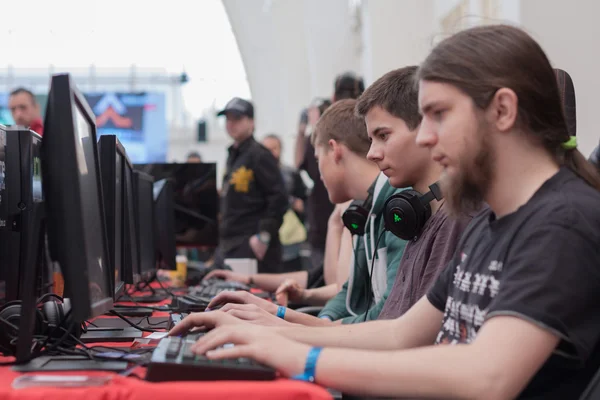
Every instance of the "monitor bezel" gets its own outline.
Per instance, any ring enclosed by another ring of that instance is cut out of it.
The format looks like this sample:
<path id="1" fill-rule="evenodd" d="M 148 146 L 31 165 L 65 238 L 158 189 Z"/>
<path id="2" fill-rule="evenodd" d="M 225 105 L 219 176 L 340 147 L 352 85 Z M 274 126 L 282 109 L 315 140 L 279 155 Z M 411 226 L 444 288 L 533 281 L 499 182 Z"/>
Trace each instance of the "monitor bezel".
<path id="1" fill-rule="evenodd" d="M 113 294 L 115 302 L 124 292 L 126 283 L 132 283 L 124 281 L 124 240 L 123 233 L 124 229 L 123 225 L 124 205 L 124 166 L 126 155 L 125 150 L 116 135 L 101 135 L 98 140 L 98 145 L 101 173 L 101 178 L 103 182 L 103 198 L 105 206 L 105 216 L 107 236 L 107 241 L 108 253 L 112 263 L 117 261 L 113 268 L 114 273 L 120 268 L 118 272 L 119 281 L 111 274 L 111 281 Z M 121 189 L 121 203 L 119 206 L 121 209 L 121 219 L 116 218 L 116 209 L 117 205 L 116 198 L 116 161 L 119 156 L 121 159 Z M 115 224 L 119 225 L 118 229 L 121 231 L 121 250 L 118 258 L 115 253 L 117 244 L 111 235 L 109 227 L 109 208 L 112 213 L 112 228 L 116 230 Z M 107 182 L 115 183 L 111 188 L 105 187 Z M 106 160 L 106 166 L 103 164 Z"/>
<path id="2" fill-rule="evenodd" d="M 85 246 L 81 246 L 81 251 L 74 251 L 73 243 L 65 243 L 65 237 L 75 237 L 86 238 L 85 229 L 99 229 L 101 242 L 102 262 L 107 294 L 111 294 L 112 287 L 110 275 L 114 273 L 108 254 L 102 183 L 97 142 L 97 133 L 94 114 L 68 74 L 57 74 L 52 76 L 48 99 L 45 124 L 45 133 L 42 143 L 42 180 L 44 184 L 44 195 L 47 206 L 47 224 L 51 255 L 55 261 L 62 257 L 71 268 L 60 265 L 65 282 L 65 288 L 72 301 L 72 315 L 77 322 L 109 312 L 113 305 L 113 296 L 102 298 L 92 304 L 90 297 L 90 286 L 81 282 L 89 282 L 89 272 L 87 268 L 87 257 Z M 82 219 L 89 206 L 82 204 L 79 170 L 77 163 L 78 129 L 74 106 L 88 124 L 90 129 L 90 141 L 93 149 L 96 184 L 98 189 L 99 222 L 100 226 L 87 228 L 77 223 L 71 224 L 57 217 L 75 213 L 77 219 Z M 69 190 L 62 192 L 57 191 L 65 182 L 69 182 Z M 56 140 L 53 131 L 59 132 Z M 55 178 L 55 173 L 61 177 Z"/>

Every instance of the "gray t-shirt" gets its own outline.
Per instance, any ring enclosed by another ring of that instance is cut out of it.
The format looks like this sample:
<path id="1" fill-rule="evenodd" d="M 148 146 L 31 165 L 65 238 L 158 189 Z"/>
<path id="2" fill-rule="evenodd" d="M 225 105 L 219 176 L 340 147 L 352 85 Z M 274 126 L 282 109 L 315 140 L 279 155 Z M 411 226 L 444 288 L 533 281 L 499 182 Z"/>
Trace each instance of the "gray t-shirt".
<path id="1" fill-rule="evenodd" d="M 421 235 L 417 240 L 409 241 L 406 246 L 397 273 L 395 282 L 378 319 L 393 319 L 402 315 L 407 311 L 422 297 L 427 293 L 435 281 L 440 272 L 445 269 L 452 258 L 459 241 L 463 232 L 476 213 L 472 213 L 458 217 L 452 217 L 446 211 L 443 203 L 436 213 L 428 220 Z"/>

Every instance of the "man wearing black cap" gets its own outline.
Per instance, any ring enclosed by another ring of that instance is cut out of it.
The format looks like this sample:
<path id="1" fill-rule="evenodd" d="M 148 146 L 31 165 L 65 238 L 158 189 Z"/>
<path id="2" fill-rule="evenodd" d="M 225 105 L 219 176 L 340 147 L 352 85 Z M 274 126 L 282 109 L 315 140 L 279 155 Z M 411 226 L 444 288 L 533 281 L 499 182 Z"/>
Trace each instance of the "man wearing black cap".
<path id="1" fill-rule="evenodd" d="M 258 260 L 258 273 L 274 273 L 281 272 L 281 246 L 279 241 L 278 232 L 288 205 L 287 195 L 277 161 L 269 151 L 254 139 L 254 109 L 252 103 L 239 98 L 233 98 L 217 116 L 226 116 L 226 130 L 235 143 L 227 149 L 229 153 L 221 198 L 220 253 L 224 258 L 253 258 Z"/>

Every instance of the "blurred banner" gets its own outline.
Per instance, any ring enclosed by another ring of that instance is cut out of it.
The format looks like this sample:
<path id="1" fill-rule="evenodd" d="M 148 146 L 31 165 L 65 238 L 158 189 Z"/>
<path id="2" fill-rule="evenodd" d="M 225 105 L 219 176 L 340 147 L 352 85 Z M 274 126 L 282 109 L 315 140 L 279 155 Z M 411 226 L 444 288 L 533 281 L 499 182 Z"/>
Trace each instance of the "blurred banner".
<path id="1" fill-rule="evenodd" d="M 168 142 L 165 97 L 163 93 L 148 92 L 134 93 L 110 92 L 83 93 L 96 116 L 98 137 L 105 134 L 115 134 L 124 146 L 132 163 L 158 163 L 166 161 Z M 8 105 L 9 93 L 0 93 L 0 124 L 9 125 L 14 124 Z M 47 95 L 36 95 L 43 114 L 47 101 Z"/>

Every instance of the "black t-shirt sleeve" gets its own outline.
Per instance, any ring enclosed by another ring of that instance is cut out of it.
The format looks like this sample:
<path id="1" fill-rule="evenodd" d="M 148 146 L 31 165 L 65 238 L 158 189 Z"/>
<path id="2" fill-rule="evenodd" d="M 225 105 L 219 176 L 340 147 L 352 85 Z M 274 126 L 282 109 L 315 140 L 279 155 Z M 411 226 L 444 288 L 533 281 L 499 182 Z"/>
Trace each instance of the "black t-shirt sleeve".
<path id="1" fill-rule="evenodd" d="M 502 271 L 500 281 L 492 280 L 489 287 L 492 298 L 486 319 L 500 315 L 516 316 L 532 322 L 552 332 L 561 338 L 561 342 L 557 350 L 582 362 L 587 360 L 600 336 L 600 313 L 598 309 L 598 295 L 600 291 L 600 272 L 597 227 L 593 227 L 575 209 L 567 214 L 557 215 L 550 220 L 540 221 L 530 220 L 512 239 L 508 258 L 501 265 Z"/>
<path id="2" fill-rule="evenodd" d="M 444 312 L 450 288 L 452 287 L 452 281 L 455 267 L 457 264 L 453 258 L 442 272 L 438 276 L 433 285 L 427 294 L 427 298 L 432 305 L 440 311 Z"/>

